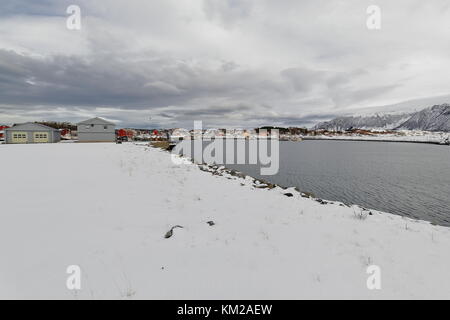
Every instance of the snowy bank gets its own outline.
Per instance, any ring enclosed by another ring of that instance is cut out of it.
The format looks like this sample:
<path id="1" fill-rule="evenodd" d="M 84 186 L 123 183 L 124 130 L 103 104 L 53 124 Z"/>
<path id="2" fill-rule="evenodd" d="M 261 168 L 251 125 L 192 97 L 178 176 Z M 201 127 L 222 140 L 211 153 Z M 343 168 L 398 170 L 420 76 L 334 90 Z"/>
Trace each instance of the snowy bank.
<path id="1" fill-rule="evenodd" d="M 262 187 L 251 179 L 229 174 L 211 174 L 188 162 L 178 165 L 173 164 L 168 153 L 152 148 L 130 144 L 56 144 L 52 145 L 0 145 L 1 171 L 0 249 L 2 260 L 0 267 L 0 298 L 127 299 L 220 299 L 381 298 L 450 298 L 450 229 L 375 211 L 364 212 L 338 204 L 326 204 L 304 197 L 296 191 Z M 66 288 L 66 268 L 76 264 L 82 269 L 81 290 L 72 292 Z M 381 271 L 381 290 L 369 290 L 366 285 L 369 265 L 378 265 Z"/>

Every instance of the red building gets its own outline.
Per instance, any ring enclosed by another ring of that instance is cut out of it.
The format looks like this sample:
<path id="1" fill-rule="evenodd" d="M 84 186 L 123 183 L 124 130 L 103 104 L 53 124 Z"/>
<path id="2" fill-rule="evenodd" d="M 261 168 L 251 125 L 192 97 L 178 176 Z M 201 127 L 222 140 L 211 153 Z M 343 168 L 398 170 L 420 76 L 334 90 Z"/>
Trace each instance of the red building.
<path id="1" fill-rule="evenodd" d="M 120 130 L 117 130 L 117 136 L 120 137 L 125 137 L 126 135 L 126 130 L 122 129 L 118 129 Z"/>
<path id="2" fill-rule="evenodd" d="M 134 130 L 126 129 L 119 129 L 117 132 L 117 136 L 121 138 L 124 137 L 128 137 L 128 139 L 132 140 L 135 134 Z"/>
<path id="3" fill-rule="evenodd" d="M 61 136 L 65 136 L 72 133 L 71 132 L 69 129 L 60 129 L 60 132 Z"/>
<path id="4" fill-rule="evenodd" d="M 4 139 L 4 130 L 10 127 L 6 126 L 0 126 L 0 139 Z"/>

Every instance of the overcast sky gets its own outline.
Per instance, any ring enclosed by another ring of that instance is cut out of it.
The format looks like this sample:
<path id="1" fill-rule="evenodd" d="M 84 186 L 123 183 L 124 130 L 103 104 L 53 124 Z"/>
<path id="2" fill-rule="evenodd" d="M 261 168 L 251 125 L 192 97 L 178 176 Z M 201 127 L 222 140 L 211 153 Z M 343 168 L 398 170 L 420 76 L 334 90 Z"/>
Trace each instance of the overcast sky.
<path id="1" fill-rule="evenodd" d="M 192 127 L 193 120 L 203 120 L 205 127 L 253 127 L 259 125 L 307 126 L 355 110 L 429 97 L 450 95 L 450 0 L 371 0 L 202 0 L 0 0 L 0 123 L 42 120 L 75 121 L 97 116 L 113 120 L 123 127 Z M 81 8 L 82 30 L 68 30 L 66 9 L 73 3 Z M 381 7 L 381 30 L 369 30 L 366 25 L 368 6 L 373 4 Z"/>

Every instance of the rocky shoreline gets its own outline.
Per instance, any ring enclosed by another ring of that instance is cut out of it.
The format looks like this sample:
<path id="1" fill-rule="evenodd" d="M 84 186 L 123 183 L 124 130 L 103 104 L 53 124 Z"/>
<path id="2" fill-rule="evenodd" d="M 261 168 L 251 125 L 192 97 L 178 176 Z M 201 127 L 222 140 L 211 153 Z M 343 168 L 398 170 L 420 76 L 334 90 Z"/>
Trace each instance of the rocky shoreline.
<path id="1" fill-rule="evenodd" d="M 354 208 L 355 212 L 355 216 L 361 218 L 373 215 L 375 211 L 382 215 L 383 212 L 376 210 L 366 208 L 356 204 L 346 204 L 342 202 L 326 200 L 316 197 L 313 193 L 301 191 L 298 187 L 290 187 L 272 183 L 263 179 L 259 179 L 246 174 L 234 169 L 230 169 L 222 165 L 201 163 L 197 163 L 192 159 L 185 157 L 182 158 L 186 159 L 196 165 L 201 171 L 210 173 L 214 176 L 220 176 L 229 179 L 241 179 L 246 182 L 250 182 L 250 186 L 256 189 L 264 189 L 269 190 L 278 189 L 287 197 L 293 197 L 296 192 L 300 197 L 310 199 L 322 205 L 337 205 L 343 207 Z M 162 146 L 161 144 L 153 145 L 150 142 L 149 146 L 169 152 L 174 148 L 172 144 Z M 249 184 L 243 182 L 240 186 L 245 186 Z"/>

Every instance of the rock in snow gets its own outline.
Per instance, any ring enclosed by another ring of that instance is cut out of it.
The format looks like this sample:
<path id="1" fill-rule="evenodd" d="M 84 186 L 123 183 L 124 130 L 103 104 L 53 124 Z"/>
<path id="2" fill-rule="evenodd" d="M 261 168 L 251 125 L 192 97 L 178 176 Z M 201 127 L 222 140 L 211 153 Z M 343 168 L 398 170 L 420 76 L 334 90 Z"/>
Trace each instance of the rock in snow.
<path id="1" fill-rule="evenodd" d="M 173 227 L 165 234 L 164 238 L 165 237 L 167 239 L 172 237 L 174 232 L 174 229 L 179 228 L 183 229 L 182 228 L 184 227 L 177 225 Z"/>
<path id="2" fill-rule="evenodd" d="M 125 299 L 213 299 L 388 298 L 450 298 L 450 229 L 375 211 L 364 219 L 355 218 L 354 208 L 335 203 L 323 205 L 309 198 L 297 197 L 287 198 L 282 188 L 254 189 L 252 180 L 231 175 L 215 176 L 190 163 L 173 164 L 169 154 L 163 151 L 126 143 L 121 145 L 103 144 L 1 145 L 0 193 L 1 197 L 0 226 L 0 298 Z M 81 289 L 73 292 L 66 287 L 68 266 L 79 266 L 81 270 Z M 368 290 L 367 283 L 373 264 L 381 270 L 381 290 Z M 175 225 L 183 225 L 169 240 L 161 236 Z M 204 221 L 220 221 L 212 229 Z"/>

